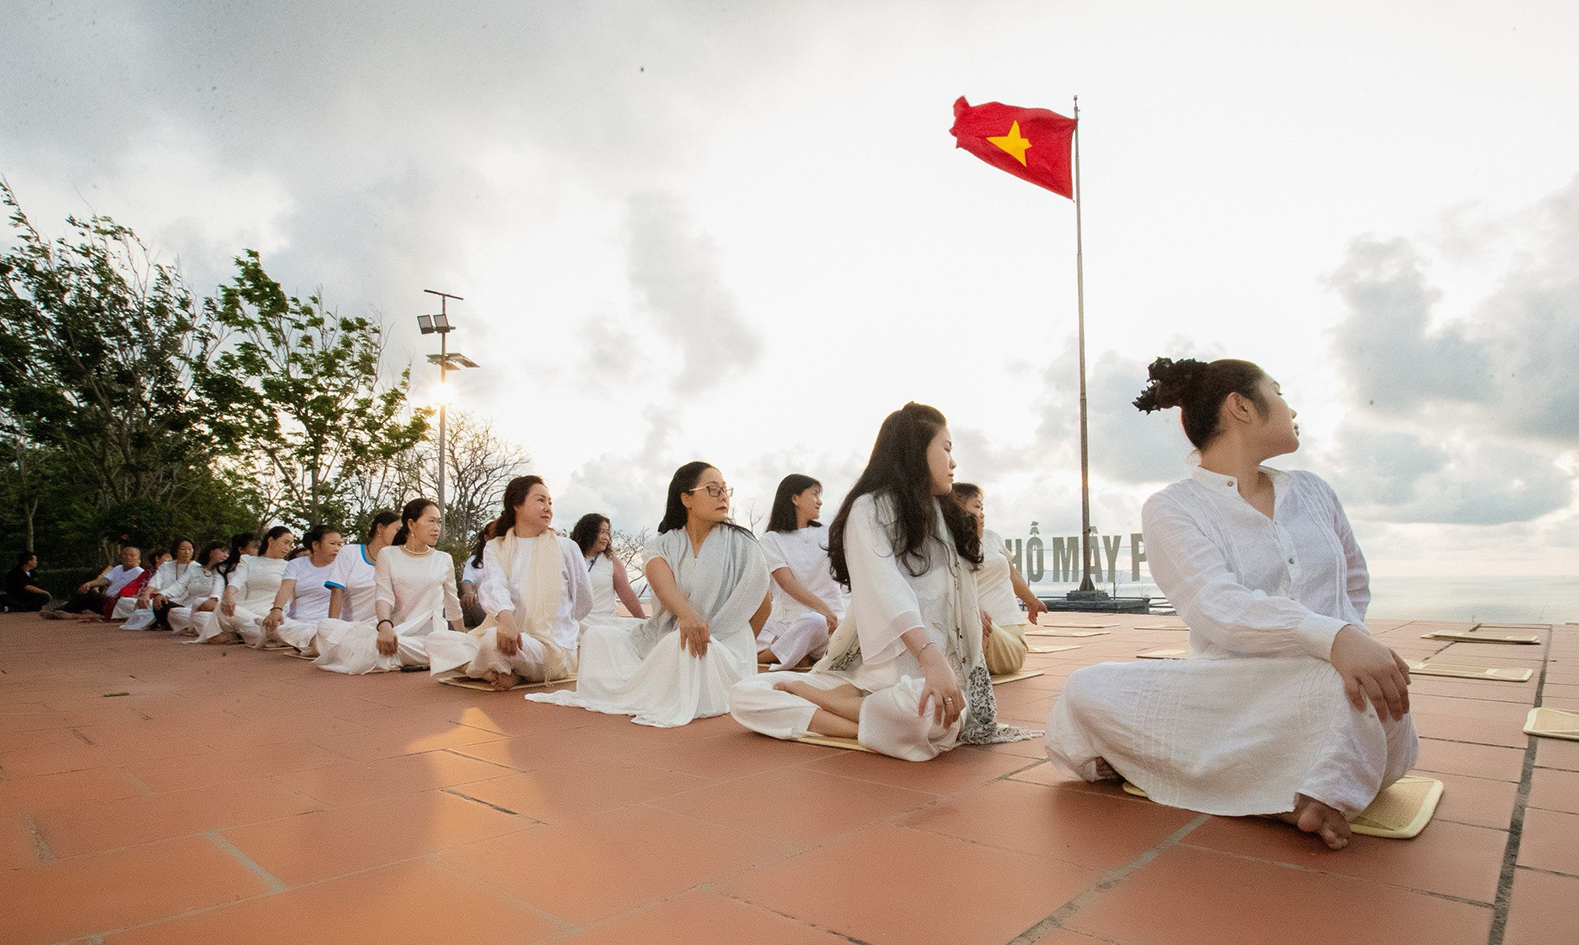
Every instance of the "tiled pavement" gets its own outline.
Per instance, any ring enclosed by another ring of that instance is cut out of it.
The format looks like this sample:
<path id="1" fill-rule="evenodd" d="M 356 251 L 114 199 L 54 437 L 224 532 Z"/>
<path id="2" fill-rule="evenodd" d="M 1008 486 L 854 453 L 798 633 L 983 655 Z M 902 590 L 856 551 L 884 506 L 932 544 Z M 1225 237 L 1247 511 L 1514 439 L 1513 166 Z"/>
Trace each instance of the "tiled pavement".
<path id="1" fill-rule="evenodd" d="M 1532 702 L 1579 710 L 1579 625 L 1537 630 L 1542 646 L 1446 645 L 1419 637 L 1438 623 L 1378 624 L 1388 642 L 1409 657 L 1534 668 L 1527 684 L 1416 678 L 1413 690 L 1423 769 L 1447 783 L 1436 820 L 1412 842 L 1359 838 L 1341 854 L 1274 822 L 1200 817 L 1071 780 L 1048 767 L 1036 742 L 958 750 L 925 764 L 757 738 L 723 717 L 668 731 L 638 727 L 624 719 L 434 685 L 423 674 L 341 677 L 273 652 L 183 645 L 164 635 L 3 615 L 0 627 L 0 943 L 152 945 L 279 943 L 753 943 L 1143 945 L 1313 942 L 1550 945 L 1579 943 L 1579 743 L 1528 739 L 1519 729 Z M 1045 675 L 998 688 L 1003 716 L 1039 727 L 1065 676 L 1077 666 L 1185 642 L 1166 618 L 1064 616 L 1061 621 L 1114 624 L 1107 635 L 1058 641 L 1080 649 L 1029 658 Z"/>

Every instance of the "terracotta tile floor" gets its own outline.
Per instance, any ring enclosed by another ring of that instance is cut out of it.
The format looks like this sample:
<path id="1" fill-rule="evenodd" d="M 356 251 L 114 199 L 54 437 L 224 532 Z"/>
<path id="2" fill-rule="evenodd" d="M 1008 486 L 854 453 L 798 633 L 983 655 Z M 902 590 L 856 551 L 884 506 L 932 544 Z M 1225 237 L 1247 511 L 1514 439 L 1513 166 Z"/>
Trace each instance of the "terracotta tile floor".
<path id="1" fill-rule="evenodd" d="M 1579 926 L 1579 743 L 1527 738 L 1519 729 L 1539 691 L 1546 704 L 1579 708 L 1579 625 L 1535 630 L 1540 646 L 1490 646 L 1419 639 L 1442 622 L 1389 622 L 1383 638 L 1413 659 L 1533 668 L 1525 684 L 1419 677 L 1413 694 L 1422 747 L 1419 768 L 1447 785 L 1437 819 L 1413 842 L 1361 838 L 1340 854 L 1273 822 L 1201 817 L 1072 779 L 1046 763 L 1038 742 L 960 749 L 925 764 L 762 739 L 719 717 L 674 730 L 642 729 L 627 720 L 436 685 L 420 673 L 344 678 L 274 652 L 180 645 L 165 635 L 0 614 L 0 944 L 180 945 L 184 943 L 632 943 L 1144 945 L 1271 945 L 1313 942 L 1574 945 Z M 1062 616 L 1048 622 L 1108 624 L 1105 636 L 1041 640 L 1080 648 L 1028 659 L 1043 675 L 1000 688 L 1005 717 L 1037 724 L 1074 668 L 1187 641 L 1162 618 Z"/>

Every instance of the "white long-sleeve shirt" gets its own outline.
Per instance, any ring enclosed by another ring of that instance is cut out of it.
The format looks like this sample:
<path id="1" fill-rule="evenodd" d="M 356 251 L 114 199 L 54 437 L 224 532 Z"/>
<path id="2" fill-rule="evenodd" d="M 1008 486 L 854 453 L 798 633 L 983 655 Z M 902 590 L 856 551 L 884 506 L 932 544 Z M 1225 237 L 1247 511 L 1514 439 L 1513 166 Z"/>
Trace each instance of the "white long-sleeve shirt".
<path id="1" fill-rule="evenodd" d="M 519 615 L 526 609 L 526 602 L 520 599 L 518 588 L 529 587 L 536 541 L 524 540 L 518 543 L 512 566 L 513 573 L 507 575 L 499 558 L 497 544 L 491 541 L 485 546 L 482 583 L 478 589 L 479 602 L 485 612 L 493 615 L 506 610 Z M 579 621 L 591 612 L 593 603 L 593 589 L 584 558 L 578 545 L 568 538 L 558 537 L 557 543 L 562 558 L 565 590 L 560 599 L 553 622 L 552 635 L 555 641 L 573 652 L 579 640 Z"/>
<path id="2" fill-rule="evenodd" d="M 1307 655 L 1329 660 L 1333 638 L 1346 624 L 1361 629 L 1370 597 L 1366 564 L 1342 508 L 1331 488 L 1321 478 L 1304 471 L 1285 472 L 1263 467 L 1274 484 L 1274 514 L 1269 519 L 1238 494 L 1238 480 L 1197 467 L 1190 478 L 1170 485 L 1147 499 L 1141 517 L 1151 575 L 1190 628 L 1192 647 L 1199 658 Z"/>

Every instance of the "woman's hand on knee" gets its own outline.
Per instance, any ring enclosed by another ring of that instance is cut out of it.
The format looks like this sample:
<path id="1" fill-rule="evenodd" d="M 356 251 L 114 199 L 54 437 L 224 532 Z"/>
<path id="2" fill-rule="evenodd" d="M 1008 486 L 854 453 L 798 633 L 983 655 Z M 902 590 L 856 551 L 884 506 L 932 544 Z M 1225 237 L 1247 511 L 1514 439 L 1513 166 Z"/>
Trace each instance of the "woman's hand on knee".
<path id="1" fill-rule="evenodd" d="M 1410 680 L 1407 664 L 1390 649 L 1352 626 L 1344 626 L 1334 638 L 1330 660 L 1342 679 L 1348 699 L 1356 710 L 1363 711 L 1367 700 L 1374 706 L 1378 715 L 1383 721 L 1400 720 L 1410 712 L 1408 689 Z"/>
<path id="2" fill-rule="evenodd" d="M 964 698 L 954 671 L 935 646 L 925 652 L 921 661 L 921 667 L 924 677 L 924 686 L 917 715 L 926 716 L 930 711 L 936 724 L 946 726 L 952 726 L 964 709 Z"/>
<path id="3" fill-rule="evenodd" d="M 680 635 L 682 648 L 697 658 L 705 657 L 710 643 L 710 634 L 707 621 L 693 613 L 678 620 L 678 631 Z"/>

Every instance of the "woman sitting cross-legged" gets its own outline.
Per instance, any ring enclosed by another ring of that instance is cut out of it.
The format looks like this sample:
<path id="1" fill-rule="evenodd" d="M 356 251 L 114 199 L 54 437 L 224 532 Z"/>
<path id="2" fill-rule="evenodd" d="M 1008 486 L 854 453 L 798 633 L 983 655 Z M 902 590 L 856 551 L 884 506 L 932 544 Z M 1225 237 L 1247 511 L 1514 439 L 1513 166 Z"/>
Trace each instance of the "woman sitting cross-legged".
<path id="1" fill-rule="evenodd" d="M 1367 631 L 1363 622 L 1370 597 L 1366 564 L 1341 505 L 1330 486 L 1311 473 L 1267 468 L 1262 462 L 1298 449 L 1298 427 L 1277 383 L 1249 361 L 1156 361 L 1136 406 L 1147 412 L 1178 406 L 1187 438 L 1201 451 L 1195 473 L 1151 496 L 1143 507 L 1142 523 L 1152 577 L 1190 628 L 1190 659 L 1099 664 L 1075 670 L 1051 710 L 1047 734 L 1049 756 L 1085 780 L 1126 778 L 1162 804 L 1218 815 L 1273 815 L 1317 836 L 1333 850 L 1348 844 L 1351 820 L 1413 765 L 1419 745 L 1409 712 L 1408 665 Z"/>
<path id="2" fill-rule="evenodd" d="M 304 535 L 301 551 L 287 562 L 282 579 L 269 612 L 260 622 L 243 627 L 242 634 L 245 643 L 256 648 L 277 644 L 289 645 L 304 654 L 316 655 L 315 642 L 318 624 L 328 617 L 331 589 L 327 584 L 343 544 L 342 536 L 338 530 L 317 524 Z"/>
<path id="3" fill-rule="evenodd" d="M 216 616 L 206 633 L 200 632 L 199 638 L 202 643 L 225 644 L 241 642 L 243 629 L 253 631 L 267 614 L 283 578 L 289 554 L 295 543 L 294 535 L 287 526 L 280 525 L 269 529 L 261 542 L 261 554 L 243 555 L 232 571 L 228 563 L 220 569 L 226 572 L 226 585 Z"/>
<path id="4" fill-rule="evenodd" d="M 817 519 L 822 506 L 822 485 L 810 476 L 791 474 L 782 480 L 777 489 L 766 532 L 760 539 L 773 583 L 773 612 L 758 637 L 758 662 L 774 669 L 793 669 L 826 653 L 830 635 L 836 630 L 845 610 L 844 598 L 834 580 L 828 555 L 828 531 Z"/>
<path id="5" fill-rule="evenodd" d="M 765 560 L 754 534 L 729 521 L 731 490 L 716 467 L 697 461 L 679 468 L 670 481 L 664 518 L 646 552 L 646 576 L 658 601 L 658 609 L 646 621 L 616 618 L 591 624 L 582 638 L 576 690 L 527 695 L 529 700 L 581 707 L 600 712 L 631 715 L 638 724 L 669 727 L 728 712 L 730 687 L 756 671 L 755 639 L 770 610 Z"/>
<path id="6" fill-rule="evenodd" d="M 170 630 L 167 613 L 193 591 L 193 581 L 199 582 L 197 586 L 206 590 L 209 580 L 202 572 L 202 565 L 195 560 L 195 546 L 188 538 L 177 537 L 170 546 L 173 557 L 158 565 L 149 581 L 137 595 L 134 614 L 121 629 Z"/>
<path id="7" fill-rule="evenodd" d="M 731 713 L 743 726 L 779 739 L 817 735 L 853 738 L 870 750 L 911 761 L 926 761 L 962 742 L 983 743 L 1031 738 L 1033 733 L 997 724 L 995 700 L 981 648 L 982 634 L 973 569 L 982 560 L 975 524 L 951 495 L 953 475 L 952 443 L 944 416 L 934 408 L 912 402 L 884 419 L 867 465 L 829 528 L 829 553 L 835 578 L 850 589 L 850 607 L 829 645 L 829 653 L 809 673 L 769 672 L 744 680 L 733 687 Z"/>
<path id="8" fill-rule="evenodd" d="M 170 631 L 178 635 L 196 635 L 200 632 L 198 623 L 205 625 L 214 617 L 225 586 L 224 577 L 217 570 L 228 558 L 227 545 L 222 542 L 210 542 L 203 547 L 195 559 L 201 570 L 186 583 L 184 594 L 165 612 Z"/>
<path id="9" fill-rule="evenodd" d="M 353 675 L 428 666 L 426 640 L 430 633 L 447 625 L 458 632 L 461 628 L 461 614 L 453 556 L 434 547 L 442 532 L 438 506 L 432 499 L 420 498 L 408 502 L 401 512 L 401 525 L 391 545 L 382 549 L 376 558 L 374 613 L 353 622 L 331 618 L 320 622 L 316 642 L 319 655 L 313 664 L 325 670 Z"/>
<path id="10" fill-rule="evenodd" d="M 381 551 L 392 544 L 401 527 L 399 512 L 381 509 L 371 517 L 365 543 L 342 548 L 324 585 L 330 589 L 327 617 L 331 619 L 353 622 L 374 619 L 376 591 L 376 561 Z"/>
<path id="11" fill-rule="evenodd" d="M 485 681 L 496 691 L 507 691 L 522 680 L 543 683 L 575 674 L 579 622 L 592 608 L 592 589 L 577 545 L 554 532 L 552 499 L 541 477 L 521 475 L 507 485 L 495 537 L 486 542 L 479 600 L 487 617 L 476 629 L 466 632 L 435 630 L 427 640 L 430 669 L 435 678 L 462 677 Z"/>
<path id="12" fill-rule="evenodd" d="M 997 533 L 985 527 L 985 497 L 980 487 L 970 483 L 956 483 L 953 488 L 954 496 L 975 520 L 982 543 L 983 563 L 975 574 L 981 613 L 984 653 L 989 672 L 993 675 L 1016 673 L 1022 668 L 1028 652 L 1025 636 L 1026 626 L 1035 624 L 1039 614 L 1046 612 L 1046 607 L 1035 595 L 1013 564 L 1004 541 Z M 1020 610 L 1020 602 L 1025 603 L 1026 611 Z"/>

